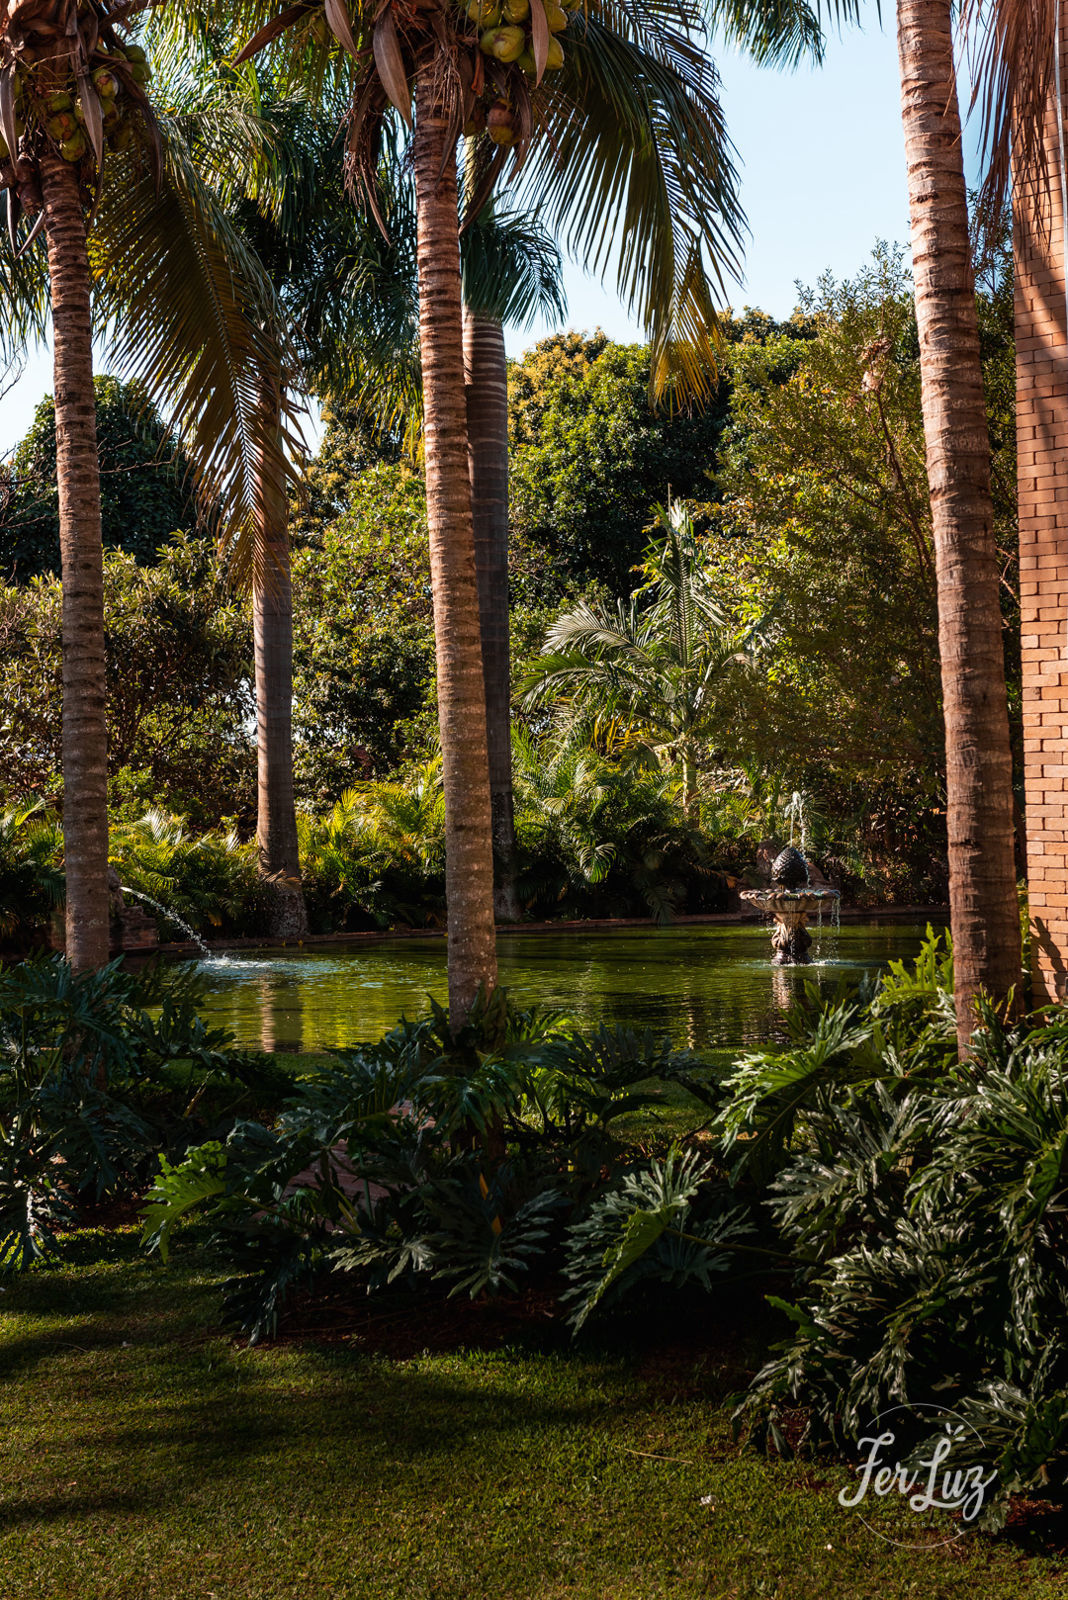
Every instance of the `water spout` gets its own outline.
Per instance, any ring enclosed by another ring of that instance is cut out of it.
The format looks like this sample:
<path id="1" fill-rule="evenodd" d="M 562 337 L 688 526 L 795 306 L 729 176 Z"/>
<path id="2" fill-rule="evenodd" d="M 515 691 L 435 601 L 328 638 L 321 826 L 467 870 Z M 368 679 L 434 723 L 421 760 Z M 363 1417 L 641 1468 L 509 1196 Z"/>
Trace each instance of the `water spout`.
<path id="1" fill-rule="evenodd" d="M 209 960 L 213 959 L 211 949 L 199 934 L 177 914 L 148 895 L 122 884 L 121 891 L 124 895 L 129 895 L 151 907 L 184 932 L 205 959 Z"/>

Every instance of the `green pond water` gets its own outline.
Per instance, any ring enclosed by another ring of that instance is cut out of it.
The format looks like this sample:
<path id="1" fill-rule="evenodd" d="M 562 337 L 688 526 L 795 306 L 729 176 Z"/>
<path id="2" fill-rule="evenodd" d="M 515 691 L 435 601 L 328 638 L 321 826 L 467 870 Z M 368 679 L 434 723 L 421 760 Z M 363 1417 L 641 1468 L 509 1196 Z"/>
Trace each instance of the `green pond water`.
<path id="1" fill-rule="evenodd" d="M 500 935 L 498 945 L 500 981 L 518 1002 L 560 1009 L 583 1023 L 627 1023 L 669 1033 L 677 1044 L 703 1049 L 752 1043 L 782 1035 L 782 1013 L 808 980 L 830 992 L 840 980 L 918 953 L 925 926 L 875 920 L 823 932 L 813 949 L 818 961 L 806 968 L 772 968 L 768 931 L 760 924 Z M 355 946 L 251 952 L 202 964 L 209 991 L 201 1010 L 216 1023 L 228 1026 L 242 1045 L 270 1050 L 311 1051 L 379 1038 L 403 1014 L 415 1017 L 427 1010 L 427 995 L 445 1001 L 445 942 L 439 938 L 402 938 Z"/>

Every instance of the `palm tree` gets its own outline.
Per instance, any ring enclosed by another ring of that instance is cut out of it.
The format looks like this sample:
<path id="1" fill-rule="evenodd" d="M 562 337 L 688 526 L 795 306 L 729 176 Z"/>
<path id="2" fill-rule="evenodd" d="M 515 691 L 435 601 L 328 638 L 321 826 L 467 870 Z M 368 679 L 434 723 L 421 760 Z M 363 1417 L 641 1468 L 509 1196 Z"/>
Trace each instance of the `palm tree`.
<path id="1" fill-rule="evenodd" d="M 506 923 L 518 920 L 511 758 L 511 677 L 508 570 L 508 413 L 504 327 L 525 325 L 538 313 L 561 320 L 566 315 L 559 248 L 533 213 L 490 201 L 460 238 L 469 462 L 487 725 L 487 739 L 493 839 L 495 919 Z M 422 401 L 418 355 L 418 286 L 415 280 L 415 220 L 397 160 L 386 174 L 390 194 L 379 198 L 389 240 L 363 240 L 363 268 L 350 282 L 362 327 L 356 344 L 361 370 L 358 381 L 347 386 L 357 408 L 368 412 L 385 432 L 402 428 L 413 452 L 422 449 Z"/>
<path id="2" fill-rule="evenodd" d="M 599 742 L 642 753 L 681 773 L 683 807 L 691 821 L 697 821 L 699 795 L 698 778 L 703 756 L 715 727 L 715 689 L 731 666 L 752 661 L 762 624 L 730 623 L 702 566 L 689 508 L 675 501 L 657 517 L 665 538 L 646 552 L 647 582 L 624 605 L 581 603 L 554 622 L 546 637 L 546 655 L 534 663 L 521 691 L 528 706 L 553 705 L 570 732 L 581 725 Z"/>
<path id="3" fill-rule="evenodd" d="M 388 223 L 388 237 L 345 197 L 335 115 L 315 115 L 307 104 L 274 108 L 261 96 L 264 116 L 275 125 L 275 175 L 269 189 L 261 189 L 256 206 L 239 209 L 238 218 L 285 304 L 306 379 L 317 395 L 342 405 L 351 400 L 391 428 L 402 415 L 410 443 L 421 445 L 422 401 L 417 345 L 418 295 L 415 266 L 415 219 L 398 152 L 384 170 L 379 204 Z M 481 448 L 480 416 L 470 417 L 471 396 L 481 391 L 468 372 L 469 441 L 494 840 L 495 908 L 500 920 L 516 920 L 510 754 L 510 672 L 507 571 L 507 416 L 504 396 L 491 418 L 493 446 Z M 276 581 L 254 584 L 257 613 L 266 612 L 279 643 L 269 664 L 257 630 L 257 708 L 285 733 L 272 741 L 260 737 L 260 849 L 262 869 L 274 878 L 300 878 L 292 779 L 291 705 L 292 617 L 288 537 L 280 514 L 271 543 Z M 462 254 L 465 309 L 465 355 L 472 303 L 489 319 L 499 316 L 501 383 L 505 382 L 502 322 L 522 322 L 538 310 L 563 314 L 559 252 L 533 219 L 508 210 L 491 219 L 486 209 L 464 236 Z M 503 541 L 499 505 L 486 509 L 493 485 L 499 486 L 501 450 L 504 458 Z M 286 854 L 270 848 L 272 825 L 287 842 Z M 291 923 L 284 931 L 291 935 L 304 930 Z"/>
<path id="4" fill-rule="evenodd" d="M 113 326 L 112 349 L 135 357 L 128 364 L 153 399 L 165 395 L 195 457 L 204 494 L 215 502 L 223 531 L 237 527 L 249 503 L 248 456 L 261 442 L 281 476 L 274 440 L 262 442 L 243 384 L 264 365 L 262 342 L 235 332 L 235 297 L 253 282 L 227 253 L 179 158 L 164 148 L 145 89 L 151 75 L 142 50 L 129 42 L 129 25 L 142 5 L 107 0 L 0 0 L 0 130 L 3 140 L 0 186 L 7 188 L 9 229 L 15 245 L 22 215 L 35 217 L 22 251 L 44 230 L 55 355 L 55 395 L 63 598 L 63 773 L 68 957 L 78 970 L 107 962 L 109 929 L 107 782 L 101 529 L 92 362 L 93 326 Z M 119 170 L 118 184 L 100 191 L 104 157 Z M 100 217 L 91 243 L 84 213 L 92 205 Z"/>
<path id="5" fill-rule="evenodd" d="M 574 17 L 531 0 L 527 28 L 485 34 L 449 0 L 434 0 L 414 13 L 404 6 L 359 4 L 356 18 L 343 0 L 287 8 L 265 22 L 262 0 L 218 4 L 224 13 L 261 26 L 242 54 L 251 55 L 288 33 L 300 73 L 324 27 L 355 62 L 349 143 L 353 172 L 375 208 L 381 127 L 391 104 L 410 125 L 414 89 L 415 123 L 412 158 L 416 195 L 425 453 L 448 845 L 450 1007 L 456 1024 L 465 1017 L 478 990 L 496 984 L 488 760 L 465 405 L 456 146 L 462 128 L 495 147 L 467 212 L 477 212 L 514 150 L 518 167 L 531 148 L 536 119 L 546 121 L 551 136 L 538 145 L 547 208 L 580 192 L 575 238 L 592 237 L 594 259 L 604 244 L 605 204 L 627 218 L 621 241 L 621 272 L 659 330 L 653 351 L 656 382 L 665 382 L 673 365 L 707 386 L 713 366 L 715 318 L 710 281 L 732 264 L 742 224 L 733 165 L 716 94 L 716 76 L 694 31 L 702 19 L 639 8 L 630 0 L 605 0 L 609 29 L 593 17 Z M 814 14 L 806 4 L 742 5 L 729 7 L 732 20 L 787 16 L 797 37 L 818 37 Z M 626 130 L 627 121 L 649 121 L 653 106 L 671 138 L 639 149 Z M 648 266 L 650 237 L 662 240 L 654 270 Z M 550 31 L 566 27 L 563 45 Z"/>
<path id="6" fill-rule="evenodd" d="M 294 364 L 302 356 L 287 275 L 301 250 L 332 193 L 315 166 L 325 140 L 309 141 L 312 125 L 303 107 L 267 105 L 259 83 L 219 72 L 194 19 L 185 16 L 162 42 L 168 112 L 164 132 L 180 149 L 224 216 L 232 241 L 239 242 L 270 291 L 246 297 L 245 312 L 270 343 L 272 322 L 285 321 L 292 343 L 262 372 L 250 398 L 262 437 L 273 445 L 253 451 L 250 467 L 253 480 L 251 554 L 243 548 L 233 574 L 248 577 L 252 589 L 258 773 L 257 837 L 259 873 L 271 885 L 270 932 L 293 939 L 307 933 L 307 914 L 301 887 L 292 759 L 292 598 L 286 481 L 276 468 L 290 442 L 287 425 Z M 344 207 L 339 160 L 333 161 L 334 208 Z M 293 192 L 299 184 L 304 205 L 294 205 Z M 225 128 L 233 135 L 223 146 L 219 138 Z M 234 163 L 235 143 L 246 155 Z M 309 192 L 317 198 L 314 208 L 305 203 Z"/>
<path id="7" fill-rule="evenodd" d="M 1012 769 L 990 478 L 990 449 L 984 401 L 953 48 L 952 0 L 898 0 L 898 36 L 924 422 L 938 589 L 939 637 L 947 754 L 947 810 L 951 920 L 955 957 L 955 992 L 960 1050 L 966 1052 L 975 1024 L 975 1002 L 981 990 L 1004 1002 L 1020 982 L 1021 950 L 1014 852 Z"/>
<path id="8" fill-rule="evenodd" d="M 104 6 L 78 9 L 74 3 L 25 5 L 6 0 L 0 7 L 0 118 L 12 243 L 21 212 L 35 214 L 46 238 L 54 336 L 57 467 L 63 583 L 63 753 L 68 955 L 77 969 L 103 965 L 108 957 L 107 796 L 102 550 L 92 362 L 91 282 L 84 213 L 92 160 L 102 164 L 104 136 L 101 100 L 90 72 L 101 73 L 132 102 L 145 99 L 126 62 L 113 69 L 111 53 L 119 50 L 119 36 Z M 76 99 L 83 110 L 88 139 L 72 116 Z"/>

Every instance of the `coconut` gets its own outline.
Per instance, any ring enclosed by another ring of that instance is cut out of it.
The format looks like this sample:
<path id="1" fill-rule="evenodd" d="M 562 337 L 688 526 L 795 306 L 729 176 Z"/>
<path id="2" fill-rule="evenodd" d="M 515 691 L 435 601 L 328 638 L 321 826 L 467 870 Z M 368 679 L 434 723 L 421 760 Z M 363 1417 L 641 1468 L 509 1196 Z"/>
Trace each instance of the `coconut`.
<path id="1" fill-rule="evenodd" d="M 523 23 L 530 15 L 530 0 L 504 0 L 503 8 L 503 16 L 508 23 L 515 24 Z"/>
<path id="2" fill-rule="evenodd" d="M 487 119 L 487 127 L 490 138 L 498 145 L 509 146 L 516 142 L 516 135 L 513 123 L 512 109 L 506 102 L 498 100 L 491 106 Z"/>
<path id="3" fill-rule="evenodd" d="M 558 70 L 564 65 L 564 53 L 563 48 L 558 39 L 554 37 L 549 42 L 546 63 L 546 70 Z"/>
<path id="4" fill-rule="evenodd" d="M 61 143 L 73 138 L 79 131 L 79 126 L 73 115 L 68 112 L 62 112 L 49 118 L 46 123 L 47 132 L 56 141 Z"/>
<path id="5" fill-rule="evenodd" d="M 537 68 L 535 58 L 531 49 L 527 48 L 523 52 L 518 59 L 516 64 L 527 74 L 531 76 L 536 76 Z"/>
<path id="6" fill-rule="evenodd" d="M 523 30 L 515 26 L 503 26 L 484 32 L 480 40 L 480 49 L 487 55 L 492 56 L 504 64 L 509 64 L 516 61 L 525 48 L 526 38 Z"/>
<path id="7" fill-rule="evenodd" d="M 147 64 L 147 57 L 143 48 L 134 44 L 129 44 L 124 47 L 125 58 L 131 63 L 136 64 Z"/>
<path id="8" fill-rule="evenodd" d="M 87 151 L 87 143 L 84 133 L 79 129 L 73 136 L 60 144 L 60 153 L 66 161 L 73 163 L 80 161 Z"/>
<path id="9" fill-rule="evenodd" d="M 567 27 L 567 13 L 553 0 L 548 0 L 544 8 L 549 29 L 553 34 L 562 31 Z"/>
<path id="10" fill-rule="evenodd" d="M 105 68 L 99 68 L 92 74 L 92 81 L 98 93 L 102 99 L 112 99 L 118 94 L 119 84 L 116 76 Z"/>
<path id="11" fill-rule="evenodd" d="M 70 93 L 58 92 L 48 96 L 45 103 L 47 111 L 52 115 L 72 111 L 73 103 Z"/>
<path id="12" fill-rule="evenodd" d="M 467 16 L 482 30 L 487 30 L 495 28 L 501 23 L 502 16 L 500 6 L 496 0 L 470 0 L 467 9 Z"/>

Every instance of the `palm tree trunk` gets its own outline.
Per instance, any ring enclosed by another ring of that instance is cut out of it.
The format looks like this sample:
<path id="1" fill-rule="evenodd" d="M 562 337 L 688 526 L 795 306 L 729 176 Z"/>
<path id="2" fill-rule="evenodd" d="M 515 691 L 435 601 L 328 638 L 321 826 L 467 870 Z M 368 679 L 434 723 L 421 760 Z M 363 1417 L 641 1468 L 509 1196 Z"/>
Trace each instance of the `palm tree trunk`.
<path id="1" fill-rule="evenodd" d="M 446 820 L 446 889 L 448 912 L 448 977 L 450 1016 L 454 1031 L 463 1023 L 481 986 L 488 992 L 496 986 L 492 840 L 484 687 L 467 442 L 455 152 L 447 140 L 447 122 L 431 79 L 418 80 L 413 155 L 417 211 L 417 252 L 427 505 L 436 644 L 437 682 Z"/>
<path id="2" fill-rule="evenodd" d="M 308 931 L 307 914 L 301 885 L 293 774 L 292 716 L 292 651 L 293 629 L 292 583 L 286 488 L 264 470 L 259 480 L 259 536 L 253 563 L 253 593 L 258 775 L 257 841 L 260 874 L 272 883 L 273 895 L 270 931 L 280 938 L 300 938 Z M 281 427 L 280 396 L 277 391 L 264 395 L 262 403 L 277 434 Z"/>
<path id="3" fill-rule="evenodd" d="M 62 751 L 64 852 L 66 876 L 66 955 L 74 968 L 83 972 L 106 964 L 109 948 L 106 685 L 100 488 L 92 359 L 91 285 L 82 199 L 75 167 L 49 151 L 40 158 L 54 338 L 54 378 L 62 584 L 63 676 Z"/>
<path id="4" fill-rule="evenodd" d="M 696 825 L 699 820 L 699 793 L 697 783 L 697 770 L 692 749 L 688 745 L 683 751 L 683 808 L 689 822 Z"/>
<path id="5" fill-rule="evenodd" d="M 497 318 L 464 308 L 464 355 L 466 376 L 468 447 L 485 696 L 494 865 L 494 900 L 496 920 L 513 923 L 521 917 L 516 887 L 516 856 L 511 751 L 511 680 L 508 563 L 509 513 L 508 495 L 507 374 L 503 326 Z"/>
<path id="6" fill-rule="evenodd" d="M 939 637 L 946 737 L 950 904 L 955 953 L 955 984 L 959 1042 L 963 1055 L 974 1027 L 976 997 L 981 989 L 1002 1002 L 1021 981 L 1021 941 L 1014 861 L 1012 779 L 997 562 L 992 530 L 989 441 L 983 393 L 953 53 L 951 0 L 898 0 L 898 34 L 925 436 L 938 586 Z"/>

